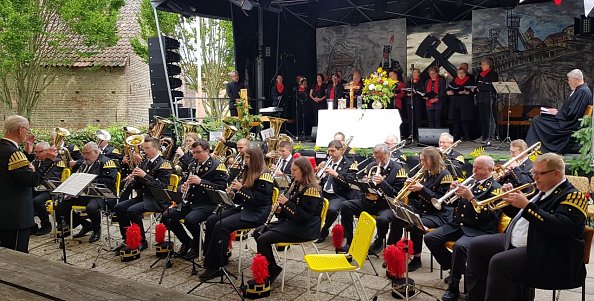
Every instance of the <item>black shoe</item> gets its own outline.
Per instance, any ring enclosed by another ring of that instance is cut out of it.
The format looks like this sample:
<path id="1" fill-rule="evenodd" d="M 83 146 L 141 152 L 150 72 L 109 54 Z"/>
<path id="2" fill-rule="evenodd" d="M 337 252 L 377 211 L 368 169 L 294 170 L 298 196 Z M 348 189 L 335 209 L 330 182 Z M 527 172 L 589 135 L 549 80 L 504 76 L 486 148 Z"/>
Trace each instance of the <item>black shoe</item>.
<path id="1" fill-rule="evenodd" d="M 269 267 L 269 279 L 271 286 L 272 284 L 282 272 L 283 269 L 279 266 L 278 265 L 274 265 L 274 266 Z"/>
<path id="2" fill-rule="evenodd" d="M 35 233 L 36 236 L 40 236 L 45 235 L 51 232 L 52 229 L 50 225 L 49 227 L 42 227 L 38 229 Z"/>
<path id="3" fill-rule="evenodd" d="M 372 245 L 371 246 L 368 252 L 369 255 L 376 255 L 380 253 L 383 250 L 384 246 L 384 240 L 382 239 L 376 239 Z"/>
<path id="4" fill-rule="evenodd" d="M 30 229 L 30 235 L 37 235 L 37 230 L 38 232 L 40 228 L 39 227 L 37 224 L 34 224 Z"/>
<path id="5" fill-rule="evenodd" d="M 141 243 L 140 248 L 139 246 L 139 251 L 142 251 L 148 248 L 148 242 L 146 240 L 142 240 Z"/>
<path id="6" fill-rule="evenodd" d="M 72 236 L 74 237 L 72 238 L 80 238 L 86 236 L 86 234 L 92 231 L 91 227 L 90 227 L 83 225 L 82 229 L 76 234 Z"/>
<path id="7" fill-rule="evenodd" d="M 338 249 L 336 249 L 336 252 L 339 253 L 344 254 L 348 253 L 350 248 L 350 244 L 347 244 L 342 247 Z"/>
<path id="8" fill-rule="evenodd" d="M 212 269 L 208 269 L 203 273 L 199 275 L 199 279 L 203 281 L 205 281 L 213 279 L 221 276 L 222 275 L 222 271 L 218 268 L 210 268 Z"/>
<path id="9" fill-rule="evenodd" d="M 457 301 L 460 295 L 459 289 L 452 286 L 451 285 L 442 297 L 442 301 Z"/>
<path id="10" fill-rule="evenodd" d="M 187 260 L 192 260 L 198 257 L 199 255 L 199 251 L 196 249 L 193 248 L 182 257 Z"/>
<path id="11" fill-rule="evenodd" d="M 408 267 L 408 271 L 410 272 L 414 271 L 418 269 L 422 266 L 421 258 L 419 257 L 415 257 L 409 262 Z"/>
<path id="12" fill-rule="evenodd" d="M 183 258 L 190 249 L 190 246 L 191 245 L 182 243 L 182 244 L 178 252 L 177 253 L 178 257 L 182 257 Z"/>
<path id="13" fill-rule="evenodd" d="M 449 283 L 450 275 L 446 276 L 444 279 L 444 283 L 447 284 Z"/>
<path id="14" fill-rule="evenodd" d="M 113 252 L 116 252 L 114 253 L 119 254 L 120 251 L 126 247 L 126 246 L 125 242 L 122 242 L 121 244 L 114 249 L 113 248 Z"/>
<path id="15" fill-rule="evenodd" d="M 282 252 L 289 249 L 290 247 L 290 245 L 286 246 L 277 246 L 276 249 L 277 251 Z"/>
<path id="16" fill-rule="evenodd" d="M 327 230 L 322 230 L 320 234 L 320 237 L 314 242 L 316 243 L 320 243 L 324 242 L 327 238 L 329 234 L 329 231 Z"/>
<path id="17" fill-rule="evenodd" d="M 96 241 L 100 240 L 101 236 L 101 232 L 99 231 L 93 231 L 93 232 L 90 237 L 88 241 L 90 243 L 96 242 Z"/>

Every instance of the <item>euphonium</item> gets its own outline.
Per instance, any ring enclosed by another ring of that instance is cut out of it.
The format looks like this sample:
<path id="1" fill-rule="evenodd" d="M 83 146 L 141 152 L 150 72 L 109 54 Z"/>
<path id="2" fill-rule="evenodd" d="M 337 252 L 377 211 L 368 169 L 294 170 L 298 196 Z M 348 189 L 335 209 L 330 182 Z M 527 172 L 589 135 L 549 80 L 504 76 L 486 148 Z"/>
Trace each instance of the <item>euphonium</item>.
<path id="1" fill-rule="evenodd" d="M 535 183 L 527 183 L 500 194 L 482 201 L 478 201 L 478 202 L 474 199 L 471 200 L 474 209 L 478 214 L 485 208 L 492 211 L 501 209 L 509 205 L 506 201 L 496 202 L 511 193 L 520 192 L 526 188 L 535 186 Z"/>
<path id="2" fill-rule="evenodd" d="M 129 150 L 129 153 L 125 154 L 129 156 L 129 162 L 128 164 L 131 170 L 132 170 L 136 167 L 136 163 L 134 162 L 133 157 L 134 154 L 139 154 L 140 156 L 140 147 L 144 141 L 144 135 L 138 134 L 134 134 L 136 135 L 130 135 L 130 136 L 126 138 L 125 143 Z"/>
<path id="3" fill-rule="evenodd" d="M 137 135 L 142 134 L 140 130 L 134 127 L 125 126 L 121 128 L 124 132 L 124 155 L 128 156 L 129 159 L 132 159 L 132 155 L 130 146 L 126 142 L 127 138 L 133 135 Z"/>
<path id="4" fill-rule="evenodd" d="M 214 149 L 212 154 L 215 159 L 216 157 L 219 161 L 224 162 L 226 156 L 226 152 L 228 147 L 221 141 L 218 141 Z M 222 136 L 225 140 L 226 141 L 230 140 L 238 129 L 234 126 L 225 124 L 225 127 Z"/>
<path id="5" fill-rule="evenodd" d="M 69 164 L 72 159 L 71 155 L 69 151 L 65 145 L 65 137 L 71 136 L 69 130 L 57 126 L 54 130 L 54 136 L 51 142 L 51 146 L 55 147 L 58 153 L 66 168 L 69 168 Z"/>
<path id="6" fill-rule="evenodd" d="M 157 116 L 155 116 L 155 122 L 154 126 L 150 132 L 151 137 L 157 138 L 158 139 L 162 138 L 164 132 L 167 127 L 173 124 L 173 122 L 163 117 Z"/>
<path id="7" fill-rule="evenodd" d="M 403 202 L 404 199 L 409 196 L 411 192 L 409 189 L 412 185 L 415 185 L 423 180 L 424 176 L 424 171 L 425 171 L 422 167 L 410 180 L 409 182 L 404 185 L 398 193 L 395 199 L 400 202 Z"/>
<path id="8" fill-rule="evenodd" d="M 200 125 L 198 122 L 194 121 L 180 121 L 183 132 L 183 136 L 184 136 L 189 133 L 199 133 L 197 129 L 201 126 Z"/>
<path id="9" fill-rule="evenodd" d="M 290 137 L 285 134 L 280 134 L 281 129 L 282 125 L 287 119 L 280 118 L 274 117 L 269 117 L 270 123 L 270 127 L 273 131 L 273 136 L 266 139 L 268 147 L 268 152 L 277 152 L 278 146 L 281 141 L 288 141 L 291 145 L 294 141 Z M 271 166 L 277 158 L 276 155 L 271 158 L 266 158 L 268 166 Z"/>
<path id="10" fill-rule="evenodd" d="M 496 164 L 494 168 L 493 175 L 494 180 L 498 182 L 504 178 L 508 173 L 508 168 L 512 163 L 517 161 L 523 157 L 526 157 L 522 160 L 525 160 L 540 150 L 541 142 L 537 142 L 531 146 L 517 155 L 510 159 L 503 165 Z"/>
<path id="11" fill-rule="evenodd" d="M 432 198 L 431 201 L 433 205 L 436 209 L 441 210 L 442 206 L 443 203 L 450 204 L 459 198 L 455 194 L 455 193 L 461 186 L 470 187 L 471 187 L 476 181 L 472 175 L 461 183 L 455 188 L 450 190 L 440 198 L 438 199 Z"/>

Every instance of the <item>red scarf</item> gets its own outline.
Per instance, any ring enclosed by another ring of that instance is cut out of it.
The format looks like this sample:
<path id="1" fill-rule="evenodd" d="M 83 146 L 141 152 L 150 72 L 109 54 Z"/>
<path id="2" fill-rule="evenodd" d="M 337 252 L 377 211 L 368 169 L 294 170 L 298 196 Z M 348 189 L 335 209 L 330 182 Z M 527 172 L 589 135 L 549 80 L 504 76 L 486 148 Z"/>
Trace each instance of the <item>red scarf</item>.
<path id="1" fill-rule="evenodd" d="M 276 88 L 279 94 L 282 94 L 284 90 L 284 84 L 282 83 L 279 84 L 277 81 L 276 86 Z"/>
<path id="2" fill-rule="evenodd" d="M 485 77 L 491 70 L 491 68 L 489 68 L 485 70 L 480 72 L 480 76 L 483 78 L 485 78 Z"/>
<path id="3" fill-rule="evenodd" d="M 329 93 L 329 99 L 335 99 L 335 85 L 334 85 L 329 89 L 331 89 Z"/>
<path id="4" fill-rule="evenodd" d="M 306 87 L 302 85 L 301 84 L 298 88 L 298 91 L 301 92 L 305 92 Z"/>
<path id="5" fill-rule="evenodd" d="M 418 83 L 420 81 L 420 77 L 414 77 L 413 75 L 413 83 Z"/>
<path id="6" fill-rule="evenodd" d="M 454 80 L 454 83 L 458 86 L 464 86 L 466 83 L 470 78 L 467 74 L 465 77 L 461 79 L 457 76 L 456 77 Z"/>
<path id="7" fill-rule="evenodd" d="M 426 92 L 430 92 L 432 91 L 436 93 L 434 94 L 439 94 L 439 87 L 438 89 L 439 83 L 439 78 L 438 78 L 435 80 L 430 79 L 427 81 Z"/>

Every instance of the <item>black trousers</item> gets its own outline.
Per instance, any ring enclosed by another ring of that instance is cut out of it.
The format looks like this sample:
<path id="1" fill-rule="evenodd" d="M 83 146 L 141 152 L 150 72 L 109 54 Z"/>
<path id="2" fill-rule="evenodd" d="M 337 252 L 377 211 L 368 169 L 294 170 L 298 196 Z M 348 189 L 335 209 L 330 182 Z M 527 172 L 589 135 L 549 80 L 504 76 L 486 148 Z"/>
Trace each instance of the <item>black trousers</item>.
<path id="1" fill-rule="evenodd" d="M 49 193 L 50 192 L 40 192 L 33 198 L 33 202 L 34 214 L 36 216 L 40 219 L 41 227 L 44 228 L 50 228 L 51 224 L 49 218 L 49 214 L 46 208 L 46 201 L 53 199 Z"/>
<path id="2" fill-rule="evenodd" d="M 304 132 L 305 136 L 311 136 L 312 128 L 313 126 L 317 126 L 318 122 L 318 113 L 317 115 L 318 108 L 317 104 L 312 100 L 310 99 L 306 99 L 303 104 L 304 124 Z"/>
<path id="3" fill-rule="evenodd" d="M 126 238 L 126 228 L 133 223 L 137 224 L 140 227 L 142 239 L 146 240 L 143 224 L 143 213 L 148 212 L 162 212 L 165 210 L 166 206 L 159 203 L 148 196 L 144 195 L 125 201 L 119 203 L 115 206 L 114 211 L 118 217 L 118 221 L 121 235 L 124 241 Z M 146 197 L 148 199 L 143 201 Z"/>
<path id="4" fill-rule="evenodd" d="M 279 242 L 301 242 L 308 241 L 288 233 L 281 233 L 270 229 L 261 234 L 260 235 L 260 230 L 265 226 L 261 226 L 255 230 L 253 235 L 256 240 L 257 244 L 257 251 L 261 254 L 267 258 L 269 264 L 268 266 L 270 272 L 272 267 L 277 266 L 273 252 L 272 245 Z M 275 227 L 272 224 L 271 227 Z"/>
<path id="5" fill-rule="evenodd" d="M 387 243 L 388 245 L 397 243 L 402 236 L 403 232 L 403 226 L 408 226 L 404 224 L 404 223 L 397 219 L 391 224 L 389 237 Z M 422 250 L 423 235 L 422 231 L 416 228 L 409 229 L 410 240 L 412 241 L 413 245 L 414 254 L 421 254 Z M 434 221 L 433 219 L 429 219 L 425 217 L 421 217 L 421 220 L 424 226 L 430 228 L 437 228 L 443 225 L 443 223 L 439 224 Z"/>
<path id="6" fill-rule="evenodd" d="M 236 107 L 229 107 L 230 116 L 238 116 L 238 111 Z"/>
<path id="7" fill-rule="evenodd" d="M 206 226 L 205 244 L 204 247 L 205 251 L 204 268 L 214 268 L 221 265 L 226 266 L 228 263 L 228 258 L 224 255 L 230 239 L 230 233 L 240 229 L 255 228 L 261 225 L 262 223 L 253 222 L 241 220 L 241 208 L 230 208 L 232 209 L 227 209 L 220 213 L 221 220 L 219 222 L 219 214 L 213 214 L 207 219 Z"/>
<path id="8" fill-rule="evenodd" d="M 337 218 L 340 211 L 342 207 L 343 201 L 346 201 L 339 197 L 334 194 L 329 194 L 324 191 L 324 195 L 329 201 L 329 205 L 326 216 L 324 225 L 321 231 L 322 236 L 326 235 L 327 236 L 329 232 L 331 226 Z"/>
<path id="9" fill-rule="evenodd" d="M 442 123 L 442 110 L 427 110 L 427 114 L 428 126 L 430 128 L 440 128 Z"/>
<path id="10" fill-rule="evenodd" d="M 73 206 L 86 206 L 85 210 L 90 221 L 90 222 L 83 218 L 77 214 L 73 214 L 72 220 L 73 228 L 75 228 L 79 225 L 81 225 L 85 228 L 90 228 L 94 231 L 100 231 L 101 227 L 101 209 L 104 205 L 104 201 L 100 198 L 86 198 L 82 197 L 82 198 L 71 199 L 62 201 L 56 208 L 56 215 L 62 217 L 63 215 L 65 223 L 70 223 L 70 213 Z"/>
<path id="11" fill-rule="evenodd" d="M 4 229 L 0 230 L 0 246 L 6 248 L 14 250 L 25 253 L 29 253 L 28 249 L 30 232 L 30 228 L 26 228 L 24 229 Z"/>
<path id="12" fill-rule="evenodd" d="M 192 244 L 191 247 L 198 251 L 200 244 L 200 223 L 206 220 L 212 214 L 216 207 L 215 205 L 208 207 L 193 209 L 189 206 L 183 206 L 180 212 L 177 206 L 166 210 L 163 214 L 162 221 L 175 235 L 183 244 Z M 186 232 L 180 221 L 182 219 L 184 219 L 184 225 L 192 235 L 193 239 Z"/>
<path id="13" fill-rule="evenodd" d="M 347 240 L 347 244 L 351 244 L 353 237 L 353 228 L 354 216 L 359 216 L 364 211 L 372 215 L 376 215 L 376 221 L 377 237 L 380 239 L 384 239 L 388 231 L 389 226 L 395 217 L 393 213 L 384 200 L 379 199 L 376 203 L 368 200 L 357 199 L 355 200 L 348 200 L 343 202 L 341 218 L 341 222 L 344 227 L 344 234 Z"/>
<path id="14" fill-rule="evenodd" d="M 409 107 L 409 117 L 408 121 L 409 131 L 412 131 L 411 135 L 413 135 L 415 140 L 418 140 L 418 128 L 422 126 L 421 122 L 422 122 L 424 115 L 426 111 L 425 101 L 421 98 L 414 97 L 414 101 L 412 109 L 409 102 L 407 104 Z M 412 119 L 412 124 L 410 123 Z M 410 98 L 407 99 L 410 101 Z"/>
<path id="15" fill-rule="evenodd" d="M 459 283 L 461 276 L 464 272 L 466 264 L 467 252 L 467 248 L 470 241 L 473 237 L 466 236 L 462 230 L 460 229 L 454 232 L 446 234 L 443 230 L 443 226 L 425 235 L 424 240 L 427 246 L 433 255 L 444 270 L 451 269 L 449 284 L 452 285 Z M 451 253 L 444 244 L 449 241 L 455 241 L 454 249 Z"/>
<path id="16" fill-rule="evenodd" d="M 493 114 L 494 110 L 492 110 L 490 102 L 479 102 L 477 106 L 480 124 L 481 132 L 481 138 L 484 140 L 489 140 L 494 133 L 495 132 L 490 129 L 495 127 L 495 125 L 490 123 L 494 122 Z"/>
<path id="17" fill-rule="evenodd" d="M 522 283 L 524 274 L 526 270 L 527 252 L 527 248 L 524 247 L 505 250 L 505 234 L 500 233 L 477 237 L 468 245 L 468 255 L 466 279 L 468 292 L 467 295 L 467 300 L 473 301 L 483 300 L 487 301 L 498 300 L 504 301 L 519 300 L 529 300 L 532 298 L 531 293 Z"/>

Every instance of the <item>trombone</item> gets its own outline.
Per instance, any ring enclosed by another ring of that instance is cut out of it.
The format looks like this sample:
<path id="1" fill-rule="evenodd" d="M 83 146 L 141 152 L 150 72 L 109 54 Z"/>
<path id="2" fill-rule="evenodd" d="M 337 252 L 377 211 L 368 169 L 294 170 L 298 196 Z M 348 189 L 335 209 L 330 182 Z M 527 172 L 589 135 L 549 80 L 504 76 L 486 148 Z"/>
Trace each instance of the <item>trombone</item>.
<path id="1" fill-rule="evenodd" d="M 519 163 L 521 163 L 540 150 L 541 146 L 541 142 L 536 142 L 536 143 L 512 158 L 508 160 L 505 164 L 501 165 L 497 164 L 494 168 L 493 175 L 494 180 L 498 182 L 502 180 L 509 172 L 508 168 L 512 163 L 517 161 L 523 157 L 526 157 Z"/>
<path id="2" fill-rule="evenodd" d="M 476 201 L 475 199 L 471 200 L 474 209 L 478 214 L 485 208 L 492 211 L 498 210 L 504 208 L 510 204 L 504 201 L 498 202 L 497 201 L 512 193 L 515 193 L 523 190 L 529 187 L 534 187 L 536 183 L 527 183 L 500 194 L 482 201 Z"/>
<path id="3" fill-rule="evenodd" d="M 440 198 L 438 199 L 432 198 L 431 201 L 433 205 L 436 209 L 441 210 L 442 206 L 443 203 L 448 204 L 450 204 L 457 200 L 459 197 L 455 195 L 455 193 L 460 187 L 464 186 L 469 188 L 473 186 L 476 182 L 475 178 L 474 180 L 474 175 L 472 175 L 461 183 L 457 187 L 450 190 Z"/>

